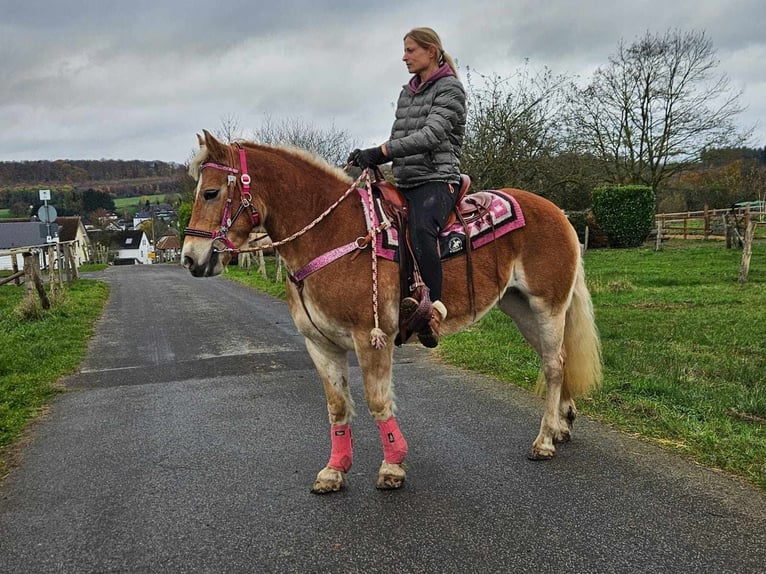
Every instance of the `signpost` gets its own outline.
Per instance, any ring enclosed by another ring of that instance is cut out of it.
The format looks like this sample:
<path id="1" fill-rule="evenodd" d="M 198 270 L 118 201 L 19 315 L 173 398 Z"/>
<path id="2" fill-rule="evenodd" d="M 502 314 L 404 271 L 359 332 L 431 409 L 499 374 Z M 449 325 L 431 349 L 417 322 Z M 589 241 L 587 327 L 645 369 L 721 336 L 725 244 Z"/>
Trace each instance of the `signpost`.
<path id="1" fill-rule="evenodd" d="M 58 214 L 54 206 L 49 206 L 47 202 L 51 199 L 50 190 L 46 189 L 39 190 L 39 199 L 44 202 L 44 205 L 39 208 L 37 215 L 41 222 L 45 223 L 47 226 L 47 235 L 46 242 L 50 244 L 53 240 L 51 233 L 51 223 L 55 222 Z"/>

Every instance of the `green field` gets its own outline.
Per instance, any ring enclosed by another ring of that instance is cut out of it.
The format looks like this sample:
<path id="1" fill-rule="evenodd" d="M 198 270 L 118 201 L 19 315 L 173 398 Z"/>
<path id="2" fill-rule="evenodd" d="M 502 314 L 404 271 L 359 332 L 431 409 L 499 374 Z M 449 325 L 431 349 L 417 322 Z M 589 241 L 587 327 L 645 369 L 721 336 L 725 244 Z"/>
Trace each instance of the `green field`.
<path id="1" fill-rule="evenodd" d="M 10 209 L 0 209 L 0 219 L 7 219 L 12 217 L 11 212 L 10 214 Z"/>
<path id="2" fill-rule="evenodd" d="M 121 210 L 127 208 L 136 208 L 143 207 L 143 204 L 147 199 L 153 206 L 158 200 L 160 203 L 164 202 L 166 194 L 158 194 L 154 195 L 148 195 L 118 198 L 114 200 L 116 210 Z"/>
<path id="3" fill-rule="evenodd" d="M 623 250 L 589 250 L 585 264 L 603 345 L 605 377 L 603 387 L 577 402 L 580 412 L 645 440 L 655 442 L 701 464 L 739 475 L 766 490 L 766 245 L 755 244 L 748 284 L 740 285 L 736 281 L 742 251 L 726 250 L 720 242 L 670 242 L 659 253 L 650 248 Z M 494 310 L 477 325 L 442 340 L 437 350 L 445 362 L 486 374 L 531 390 L 535 385 L 540 361 L 506 315 Z M 259 274 L 231 268 L 226 277 L 283 296 L 283 285 L 264 280 Z M 269 261 L 268 274 L 274 278 L 274 267 Z"/>

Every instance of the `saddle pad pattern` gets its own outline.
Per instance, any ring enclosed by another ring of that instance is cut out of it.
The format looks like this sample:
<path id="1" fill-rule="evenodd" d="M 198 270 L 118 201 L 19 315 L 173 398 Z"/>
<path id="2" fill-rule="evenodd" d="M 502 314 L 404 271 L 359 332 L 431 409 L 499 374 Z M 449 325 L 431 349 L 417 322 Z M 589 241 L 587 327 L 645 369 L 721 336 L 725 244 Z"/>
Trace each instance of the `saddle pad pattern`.
<path id="1" fill-rule="evenodd" d="M 476 192 L 493 196 L 491 206 L 486 215 L 468 224 L 468 235 L 473 249 L 477 249 L 512 231 L 525 225 L 524 216 L 516 199 L 509 194 L 498 190 Z M 457 222 L 440 232 L 440 252 L 442 261 L 465 252 L 466 242 L 466 234 L 461 223 Z M 398 261 L 398 230 L 392 226 L 377 235 L 377 255 L 387 260 Z M 374 221 L 370 221 L 369 198 L 366 190 L 358 189 L 363 206 L 368 227 L 377 226 L 387 218 L 382 212 L 377 196 L 375 196 Z"/>

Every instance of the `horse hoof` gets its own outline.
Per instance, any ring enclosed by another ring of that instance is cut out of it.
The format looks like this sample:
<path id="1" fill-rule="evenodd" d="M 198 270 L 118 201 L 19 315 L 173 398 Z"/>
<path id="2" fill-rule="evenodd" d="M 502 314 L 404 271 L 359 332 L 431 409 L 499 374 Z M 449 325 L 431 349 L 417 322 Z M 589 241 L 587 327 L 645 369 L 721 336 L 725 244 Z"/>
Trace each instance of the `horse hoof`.
<path id="1" fill-rule="evenodd" d="M 527 456 L 528 460 L 537 461 L 542 461 L 549 460 L 553 458 L 555 453 L 549 452 L 539 452 L 532 450 Z"/>
<path id="2" fill-rule="evenodd" d="M 555 448 L 552 446 L 547 446 L 544 444 L 538 444 L 536 443 L 532 445 L 532 449 L 528 455 L 529 460 L 539 461 L 544 460 L 548 460 L 554 457 L 555 453 Z"/>
<path id="3" fill-rule="evenodd" d="M 325 494 L 341 490 L 345 484 L 345 474 L 335 469 L 326 467 L 318 473 L 317 477 L 310 491 L 315 494 Z"/>
<path id="4" fill-rule="evenodd" d="M 383 462 L 379 471 L 378 480 L 375 487 L 380 490 L 395 490 L 401 488 L 404 484 L 406 476 L 406 472 L 402 464 L 394 464 Z"/>
<path id="5" fill-rule="evenodd" d="M 554 442 L 559 443 L 568 443 L 571 439 L 571 432 L 567 429 L 563 429 L 555 436 Z"/>

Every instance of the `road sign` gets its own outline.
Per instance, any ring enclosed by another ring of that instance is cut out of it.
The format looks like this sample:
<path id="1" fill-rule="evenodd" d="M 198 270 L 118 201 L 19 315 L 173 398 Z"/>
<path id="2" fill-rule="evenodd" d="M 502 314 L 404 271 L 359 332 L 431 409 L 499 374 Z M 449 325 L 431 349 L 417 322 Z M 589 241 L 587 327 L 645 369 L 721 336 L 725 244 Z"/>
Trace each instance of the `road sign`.
<path id="1" fill-rule="evenodd" d="M 38 218 L 45 223 L 51 223 L 55 221 L 57 217 L 57 213 L 56 209 L 52 206 L 47 204 L 40 207 L 37 213 Z"/>
<path id="2" fill-rule="evenodd" d="M 43 189 L 39 190 L 39 199 L 42 201 L 49 201 L 51 198 L 50 190 L 48 189 Z"/>

